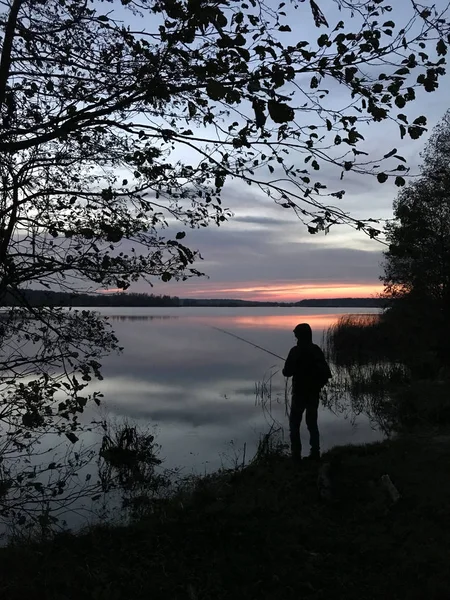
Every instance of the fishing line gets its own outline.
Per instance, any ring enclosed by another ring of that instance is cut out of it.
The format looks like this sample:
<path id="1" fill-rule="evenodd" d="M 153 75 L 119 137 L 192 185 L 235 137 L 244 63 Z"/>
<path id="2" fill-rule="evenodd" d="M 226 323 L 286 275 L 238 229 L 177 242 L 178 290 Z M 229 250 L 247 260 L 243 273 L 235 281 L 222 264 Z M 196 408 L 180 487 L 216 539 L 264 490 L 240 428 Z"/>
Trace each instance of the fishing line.
<path id="1" fill-rule="evenodd" d="M 287 360 L 286 359 L 256 344 L 237 335 L 233 333 L 227 331 L 223 329 L 217 327 L 211 326 L 211 328 L 231 336 L 250 345 L 267 353 L 283 361 Z"/>
<path id="2" fill-rule="evenodd" d="M 211 328 L 235 338 L 248 344 L 269 354 L 283 361 L 287 360 L 286 359 L 276 354 L 271 351 L 235 334 L 220 328 L 212 326 L 210 326 Z M 287 377 L 285 379 L 285 412 L 287 417 L 290 411 L 290 407 L 288 397 L 288 389 L 289 381 Z M 269 378 L 271 379 L 273 375 Z"/>

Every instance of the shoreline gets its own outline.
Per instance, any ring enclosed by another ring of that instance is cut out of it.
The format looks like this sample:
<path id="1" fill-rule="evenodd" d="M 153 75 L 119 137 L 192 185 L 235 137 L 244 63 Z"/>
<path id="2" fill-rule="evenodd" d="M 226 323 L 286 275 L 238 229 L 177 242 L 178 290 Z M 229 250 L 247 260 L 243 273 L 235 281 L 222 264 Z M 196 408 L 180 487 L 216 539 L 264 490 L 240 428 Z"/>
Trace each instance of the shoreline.
<path id="1" fill-rule="evenodd" d="M 447 599 L 450 582 L 447 560 L 448 542 L 446 532 L 450 486 L 447 482 L 450 465 L 450 437 L 447 430 L 431 430 L 427 433 L 402 435 L 395 439 L 367 445 L 337 447 L 324 454 L 321 464 L 327 464 L 331 485 L 330 496 L 326 500 L 318 487 L 319 465 L 305 462 L 298 470 L 279 447 L 263 453 L 247 467 L 196 478 L 193 491 L 186 496 L 181 493 L 157 505 L 152 515 L 126 526 L 96 527 L 76 535 L 64 532 L 49 542 L 27 545 L 15 544 L 0 550 L 4 573 L 0 582 L 9 600 L 47 598 L 155 599 L 266 598 L 272 600 L 301 597 L 316 600 L 332 598 L 376 600 L 384 598 Z M 395 502 L 380 481 L 387 474 L 401 496 Z M 23 564 L 27 566 L 27 580 L 23 576 Z"/>

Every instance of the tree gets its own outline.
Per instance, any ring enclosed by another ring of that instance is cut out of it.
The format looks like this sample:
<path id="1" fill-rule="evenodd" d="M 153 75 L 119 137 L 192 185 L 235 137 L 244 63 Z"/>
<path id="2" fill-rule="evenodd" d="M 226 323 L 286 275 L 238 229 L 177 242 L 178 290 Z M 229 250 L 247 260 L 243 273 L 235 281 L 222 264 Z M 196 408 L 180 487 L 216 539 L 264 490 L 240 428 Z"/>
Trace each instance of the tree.
<path id="1" fill-rule="evenodd" d="M 79 429 L 78 415 L 92 398 L 85 389 L 91 378 L 99 375 L 100 357 L 118 346 L 106 323 L 91 313 L 28 306 L 21 291 L 31 285 L 69 291 L 90 288 L 127 288 L 133 281 L 178 278 L 199 275 L 195 262 L 199 255 L 183 243 L 186 228 L 224 222 L 230 214 L 220 201 L 225 181 L 234 178 L 259 187 L 283 207 L 294 210 L 312 234 L 344 222 L 375 237 L 378 233 L 372 220 L 358 221 L 333 204 L 345 194 L 343 189 L 328 190 L 318 177 L 321 166 L 332 166 L 342 178 L 349 171 L 378 178 L 381 183 L 392 177 L 400 187 L 407 168 L 395 149 L 387 148 L 382 157 L 368 157 L 358 148 L 363 137 L 359 126 L 388 119 L 397 122 L 401 137 L 419 138 L 427 126 L 423 114 L 410 122 L 402 110 L 415 99 L 418 88 L 434 91 L 444 70 L 449 31 L 445 10 L 429 9 L 410 1 L 408 19 L 398 26 L 389 18 L 392 10 L 386 0 L 335 1 L 347 18 L 332 26 L 316 1 L 280 4 L 277 10 L 261 1 L 151 0 L 1 0 L 2 48 L 0 62 L 0 296 L 15 295 L 23 306 L 4 313 L 2 336 L 2 420 L 9 429 L 8 450 L 13 457 L 28 449 L 45 433 L 66 434 L 73 442 Z M 297 40 L 288 23 L 294 13 L 306 18 L 311 12 L 316 25 L 323 28 L 315 40 Z M 347 91 L 342 108 L 329 101 L 331 83 Z"/>
<path id="2" fill-rule="evenodd" d="M 446 362 L 449 357 L 450 305 L 450 110 L 435 128 L 424 152 L 420 177 L 409 184 L 400 192 L 394 204 L 394 220 L 385 228 L 389 248 L 385 255 L 384 273 L 383 278 L 386 295 L 397 300 L 394 315 L 404 322 L 408 321 L 413 330 L 421 332 L 421 338 L 426 331 L 426 349 L 438 350 L 440 362 Z"/>
<path id="3" fill-rule="evenodd" d="M 450 308 L 450 195 L 449 191 L 450 177 L 450 110 L 435 129 L 424 152 L 420 178 L 413 181 L 400 192 L 394 204 L 394 221 L 389 224 L 386 229 L 389 250 L 385 253 L 386 263 L 384 280 L 390 294 L 395 296 L 407 294 L 422 295 L 437 301 L 441 306 Z"/>

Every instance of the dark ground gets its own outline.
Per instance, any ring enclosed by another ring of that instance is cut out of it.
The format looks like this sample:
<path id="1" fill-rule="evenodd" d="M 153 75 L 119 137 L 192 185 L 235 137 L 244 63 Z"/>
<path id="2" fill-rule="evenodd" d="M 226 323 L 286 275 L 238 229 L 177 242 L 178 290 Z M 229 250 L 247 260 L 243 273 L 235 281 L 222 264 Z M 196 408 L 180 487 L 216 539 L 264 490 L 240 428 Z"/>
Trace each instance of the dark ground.
<path id="1" fill-rule="evenodd" d="M 70 600 L 74 599 L 111 600 L 213 600 L 251 599 L 366 600 L 442 600 L 450 598 L 450 436 L 423 435 L 362 447 L 337 448 L 324 456 L 323 461 L 332 464 L 332 501 L 321 500 L 317 485 L 318 466 L 312 463 L 296 469 L 288 457 L 273 453 L 240 472 L 227 472 L 200 480 L 193 495 L 174 499 L 144 521 L 128 527 L 98 528 L 75 536 L 65 534 L 48 543 L 0 549 L 0 596 L 12 600 Z M 382 474 L 388 474 L 402 495 L 395 505 L 379 483 Z"/>

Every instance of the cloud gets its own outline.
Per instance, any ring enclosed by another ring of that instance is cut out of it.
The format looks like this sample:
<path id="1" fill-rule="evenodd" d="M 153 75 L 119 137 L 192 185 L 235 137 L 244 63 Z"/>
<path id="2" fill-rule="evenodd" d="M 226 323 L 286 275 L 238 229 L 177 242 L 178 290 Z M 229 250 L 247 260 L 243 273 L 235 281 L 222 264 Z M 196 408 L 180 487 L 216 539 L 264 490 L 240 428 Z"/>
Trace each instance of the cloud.
<path id="1" fill-rule="evenodd" d="M 270 228 L 274 226 L 285 226 L 291 223 L 290 219 L 285 219 L 270 217 L 262 215 L 250 215 L 246 216 L 235 216 L 231 222 L 238 223 L 245 223 L 245 224 L 258 226 L 263 229 L 266 228 Z"/>
<path id="2" fill-rule="evenodd" d="M 360 233 L 353 232 L 343 227 L 332 228 L 327 237 L 322 234 L 310 235 L 292 211 L 278 207 L 269 199 L 240 189 L 235 183 L 226 192 L 223 204 L 230 204 L 235 213 L 235 217 L 218 228 L 213 226 L 200 230 L 189 230 L 185 239 L 186 244 L 199 249 L 205 260 L 198 262 L 198 268 L 207 274 L 209 279 L 193 279 L 182 283 L 156 284 L 155 293 L 167 293 L 180 296 L 224 297 L 267 298 L 267 294 L 261 294 L 262 288 L 271 289 L 280 295 L 270 293 L 270 299 L 298 299 L 323 296 L 323 287 L 327 286 L 331 295 L 371 295 L 379 284 L 380 267 L 383 246 Z M 245 293 L 241 288 L 256 288 L 253 293 Z M 353 290 L 347 288 L 351 284 L 357 287 Z M 367 289 L 355 289 L 365 285 Z"/>

